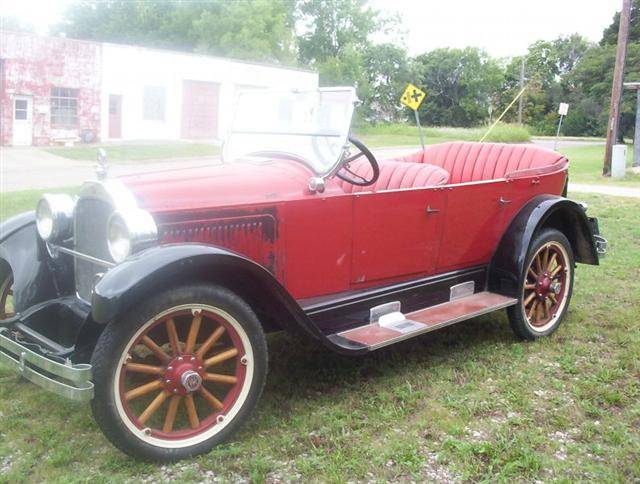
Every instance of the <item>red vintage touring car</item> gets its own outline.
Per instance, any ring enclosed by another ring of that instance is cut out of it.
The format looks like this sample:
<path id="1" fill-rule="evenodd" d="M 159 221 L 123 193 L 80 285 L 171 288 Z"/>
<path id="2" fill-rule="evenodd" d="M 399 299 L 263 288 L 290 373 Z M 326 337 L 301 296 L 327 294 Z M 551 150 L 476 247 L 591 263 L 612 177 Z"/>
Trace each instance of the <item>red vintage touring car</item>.
<path id="1" fill-rule="evenodd" d="M 506 308 L 513 329 L 520 338 L 533 339 L 553 333 L 564 318 L 571 296 L 575 262 L 597 265 L 607 243 L 598 233 L 597 220 L 586 217 L 585 207 L 566 199 L 568 161 L 562 155 L 533 146 L 456 142 L 434 145 L 403 158 L 377 160 L 368 148 L 349 134 L 356 96 L 352 88 L 332 88 L 309 92 L 247 92 L 240 96 L 220 164 L 109 179 L 102 166 L 100 180 L 85 183 L 78 196 L 44 195 L 34 211 L 9 219 L 0 228 L 0 359 L 36 384 L 66 397 L 91 402 L 95 418 L 107 437 L 121 450 L 143 459 L 170 460 L 202 453 L 231 436 L 248 417 L 262 391 L 267 371 L 266 332 L 298 329 L 338 353 L 358 355 L 483 314 Z"/>

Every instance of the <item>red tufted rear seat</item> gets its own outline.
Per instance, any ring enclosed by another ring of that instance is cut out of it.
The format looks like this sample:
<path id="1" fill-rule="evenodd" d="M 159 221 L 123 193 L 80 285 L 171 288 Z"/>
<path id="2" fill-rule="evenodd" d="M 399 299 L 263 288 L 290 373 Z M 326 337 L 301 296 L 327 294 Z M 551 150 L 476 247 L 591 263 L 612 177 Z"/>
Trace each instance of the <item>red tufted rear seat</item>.
<path id="1" fill-rule="evenodd" d="M 380 168 L 380 176 L 373 186 L 364 187 L 356 186 L 346 182 L 339 180 L 342 189 L 347 193 L 366 191 L 374 191 L 391 190 L 403 188 L 412 188 L 434 186 L 447 184 L 449 179 L 449 175 L 446 171 L 439 167 L 420 162 L 416 163 L 392 160 L 384 160 L 379 162 Z M 365 178 L 371 177 L 371 165 L 365 160 L 358 160 L 350 165 L 350 170 L 353 172 Z"/>
<path id="2" fill-rule="evenodd" d="M 450 142 L 429 146 L 424 150 L 396 159 L 400 161 L 414 163 L 425 163 L 443 168 L 451 175 L 448 183 L 452 184 L 495 179 L 511 176 L 518 172 L 540 169 L 547 171 L 556 171 L 566 167 L 568 160 L 561 154 L 533 145 L 524 145 L 493 143 L 461 142 Z"/>

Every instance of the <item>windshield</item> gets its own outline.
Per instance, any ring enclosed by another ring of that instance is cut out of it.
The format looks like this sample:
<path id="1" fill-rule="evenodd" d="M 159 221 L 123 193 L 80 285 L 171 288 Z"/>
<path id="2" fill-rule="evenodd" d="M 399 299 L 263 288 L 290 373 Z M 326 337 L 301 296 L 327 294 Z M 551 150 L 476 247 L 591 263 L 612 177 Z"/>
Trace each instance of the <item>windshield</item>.
<path id="1" fill-rule="evenodd" d="M 257 90 L 241 92 L 238 97 L 233 122 L 224 145 L 223 158 L 227 163 L 247 156 L 270 157 L 281 157 L 297 160 L 307 165 L 318 175 L 328 174 L 340 160 L 348 137 L 356 96 L 353 88 L 336 87 L 319 89 L 312 91 L 277 91 Z"/>

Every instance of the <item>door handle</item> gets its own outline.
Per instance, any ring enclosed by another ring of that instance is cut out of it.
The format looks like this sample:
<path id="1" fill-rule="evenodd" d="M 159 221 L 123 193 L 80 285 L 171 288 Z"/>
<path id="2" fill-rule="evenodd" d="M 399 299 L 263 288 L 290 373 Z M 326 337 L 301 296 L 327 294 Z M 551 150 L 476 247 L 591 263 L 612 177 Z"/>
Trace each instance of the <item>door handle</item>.
<path id="1" fill-rule="evenodd" d="M 429 214 L 437 213 L 441 211 L 440 210 L 435 208 L 432 208 L 429 204 L 426 209 L 426 213 Z"/>
<path id="2" fill-rule="evenodd" d="M 511 203 L 511 200 L 509 200 L 505 199 L 501 196 L 499 200 L 499 203 L 503 205 L 505 205 Z"/>

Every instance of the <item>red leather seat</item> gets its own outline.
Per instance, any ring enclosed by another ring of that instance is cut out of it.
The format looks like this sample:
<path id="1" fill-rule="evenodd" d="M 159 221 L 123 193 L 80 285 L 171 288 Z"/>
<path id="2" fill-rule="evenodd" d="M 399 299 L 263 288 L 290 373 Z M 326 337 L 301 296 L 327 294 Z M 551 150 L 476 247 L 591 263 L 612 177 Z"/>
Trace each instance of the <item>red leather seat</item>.
<path id="1" fill-rule="evenodd" d="M 415 163 L 392 160 L 384 160 L 379 162 L 380 170 L 380 174 L 378 180 L 371 186 L 366 187 L 356 186 L 341 180 L 339 182 L 342 188 L 346 193 L 350 193 L 366 191 L 377 191 L 445 185 L 449 179 L 449 175 L 446 171 L 439 167 L 424 163 Z M 365 160 L 359 160 L 350 164 L 350 170 L 355 173 L 365 178 L 370 178 L 372 170 L 370 164 Z"/>
<path id="2" fill-rule="evenodd" d="M 566 167 L 568 160 L 561 154 L 533 145 L 467 142 L 449 142 L 430 146 L 424 150 L 396 159 L 403 162 L 416 163 L 425 163 L 438 166 L 449 172 L 450 176 L 449 184 L 504 178 L 513 175 L 518 172 L 540 169 L 555 171 Z"/>

